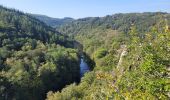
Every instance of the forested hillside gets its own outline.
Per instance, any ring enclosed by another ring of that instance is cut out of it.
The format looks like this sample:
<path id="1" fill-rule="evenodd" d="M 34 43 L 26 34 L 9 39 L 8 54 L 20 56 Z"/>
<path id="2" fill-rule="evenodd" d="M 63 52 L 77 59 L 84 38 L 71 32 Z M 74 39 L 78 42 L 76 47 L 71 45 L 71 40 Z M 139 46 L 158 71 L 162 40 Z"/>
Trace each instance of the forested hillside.
<path id="1" fill-rule="evenodd" d="M 61 19 L 57 18 L 53 18 L 43 15 L 33 14 L 29 14 L 32 16 L 42 21 L 48 25 L 54 28 L 57 28 L 64 24 L 69 23 L 73 21 L 75 20 L 72 18 L 66 17 Z"/>
<path id="2" fill-rule="evenodd" d="M 47 96 L 47 100 L 66 100 L 70 99 L 75 100 L 79 99 L 82 100 L 106 100 L 104 99 L 113 100 L 125 100 L 123 99 L 132 100 L 168 100 L 170 97 L 169 95 L 170 91 L 169 71 L 170 57 L 169 53 L 170 47 L 170 29 L 169 27 L 170 15 L 167 13 L 156 12 L 158 13 L 139 13 L 121 14 L 117 14 L 100 18 L 100 17 L 85 18 L 76 20 L 71 23 L 65 24 L 58 29 L 59 31 L 72 37 L 81 43 L 82 43 L 84 51 L 91 57 L 96 64 L 94 70 L 86 74 L 82 79 L 80 85 L 73 84 L 68 86 L 61 91 L 63 92 L 49 92 Z"/>
<path id="3" fill-rule="evenodd" d="M 62 33 L 66 34 L 80 42 L 83 46 L 84 51 L 93 59 L 97 59 L 95 61 L 97 65 L 102 66 L 113 65 L 113 61 L 114 63 L 118 58 L 115 57 L 107 58 L 107 65 L 105 61 L 104 61 L 100 59 L 99 63 L 98 64 L 98 59 L 110 54 L 110 49 L 115 48 L 117 51 L 120 47 L 120 45 L 124 44 L 129 41 L 129 33 L 132 27 L 136 30 L 138 34 L 137 34 L 140 38 L 144 38 L 146 33 L 152 31 L 154 26 L 158 31 L 162 31 L 165 26 L 165 18 L 167 20 L 166 24 L 170 26 L 169 20 L 170 22 L 170 14 L 166 13 L 158 12 L 155 13 L 138 13 L 120 14 L 116 14 L 111 16 L 101 17 L 87 18 L 79 19 L 70 23 L 65 24 L 61 26 L 58 30 Z"/>
<path id="4" fill-rule="evenodd" d="M 152 30 L 153 26 L 159 25 L 157 27 L 159 31 L 162 30 L 163 24 L 159 24 L 161 21 L 165 19 L 168 19 L 167 24 L 170 25 L 170 21 L 169 23 L 170 18 L 170 14 L 161 12 L 156 12 L 152 13 L 150 12 L 147 12 L 143 13 L 133 13 L 121 14 L 123 13 L 118 14 L 110 15 L 103 17 L 92 17 L 84 18 L 76 20 L 66 23 L 61 24 L 60 26 L 56 28 L 59 31 L 64 34 L 66 34 L 70 36 L 71 37 L 73 37 L 81 43 L 83 44 L 85 52 L 89 54 L 90 55 L 95 52 L 97 48 L 111 48 L 105 46 L 111 46 L 111 41 L 117 39 L 121 41 L 122 37 L 123 39 L 127 39 L 128 33 L 131 29 L 132 26 L 135 26 L 139 36 L 142 38 L 146 32 L 150 32 Z M 44 20 L 42 19 L 43 22 L 47 23 L 46 20 Z"/>
<path id="5" fill-rule="evenodd" d="M 75 49 L 73 49 L 74 43 L 75 41 L 71 39 L 66 36 L 61 34 L 54 29 L 48 26 L 42 22 L 28 15 L 16 10 L 12 9 L 8 9 L 0 6 L 0 100 L 42 100 L 46 98 L 46 92 L 53 90 L 57 91 L 61 89 L 66 85 L 75 82 L 79 82 L 79 62 L 78 51 Z"/>
<path id="6" fill-rule="evenodd" d="M 169 100 L 170 96 L 170 26 L 170 14 L 161 12 L 149 13 L 136 13 L 118 14 L 102 17 L 91 17 L 75 20 L 70 18 L 60 19 L 51 18 L 44 16 L 26 14 L 16 10 L 7 8 L 0 6 L 0 100 L 66 100 L 144 100 Z M 80 56 L 82 56 L 83 60 L 87 62 L 91 71 L 87 73 L 80 79 Z"/>

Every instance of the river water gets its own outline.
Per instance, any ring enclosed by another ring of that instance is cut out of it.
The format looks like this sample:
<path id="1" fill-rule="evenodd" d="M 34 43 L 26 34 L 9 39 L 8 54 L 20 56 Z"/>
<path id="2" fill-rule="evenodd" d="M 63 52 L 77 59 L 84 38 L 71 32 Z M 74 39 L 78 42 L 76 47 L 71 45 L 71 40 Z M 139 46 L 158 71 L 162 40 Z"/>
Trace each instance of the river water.
<path id="1" fill-rule="evenodd" d="M 81 57 L 80 70 L 80 75 L 81 77 L 84 76 L 85 73 L 88 72 L 89 72 L 89 67 L 87 63 L 85 62 L 83 57 Z"/>

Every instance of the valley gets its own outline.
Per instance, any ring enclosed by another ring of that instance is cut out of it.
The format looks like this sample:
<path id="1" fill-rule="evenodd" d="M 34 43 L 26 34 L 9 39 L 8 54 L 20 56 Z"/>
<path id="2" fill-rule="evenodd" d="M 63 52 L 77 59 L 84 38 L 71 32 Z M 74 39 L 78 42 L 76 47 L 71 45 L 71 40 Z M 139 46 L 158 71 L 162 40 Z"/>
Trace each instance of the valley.
<path id="1" fill-rule="evenodd" d="M 97 17 L 78 19 L 68 23 L 55 28 L 60 32 L 74 38 L 76 40 L 83 45 L 83 50 L 90 58 L 92 60 L 88 65 L 94 66 L 92 71 L 87 73 L 82 79 L 79 85 L 74 84 L 70 85 L 65 88 L 60 92 L 49 92 L 47 96 L 48 100 L 59 99 L 69 99 L 96 100 L 102 100 L 106 98 L 111 100 L 113 99 L 120 100 L 121 98 L 132 99 L 136 100 L 140 99 L 147 100 L 145 99 L 154 100 L 158 98 L 163 100 L 169 98 L 169 80 L 167 77 L 168 72 L 165 66 L 168 66 L 169 53 L 168 49 L 169 47 L 166 43 L 168 43 L 169 29 L 167 28 L 169 25 L 169 20 L 170 15 L 167 13 L 157 12 L 155 13 L 138 13 L 122 14 L 118 14 L 102 17 Z M 165 40 L 161 40 L 161 38 L 168 38 Z M 163 60 L 162 64 L 159 60 Z M 165 43 L 162 41 L 168 41 Z M 162 84 L 162 86 L 159 85 Z"/>
<path id="2" fill-rule="evenodd" d="M 130 13 L 121 13 L 99 17 L 90 17 L 77 19 L 69 18 L 57 19 L 59 18 L 52 18 L 42 15 L 24 13 L 14 9 L 10 9 L 2 6 L 0 6 L 0 100 L 115 100 L 168 100 L 170 97 L 170 83 L 169 79 L 170 53 L 170 14 L 162 12 Z"/>

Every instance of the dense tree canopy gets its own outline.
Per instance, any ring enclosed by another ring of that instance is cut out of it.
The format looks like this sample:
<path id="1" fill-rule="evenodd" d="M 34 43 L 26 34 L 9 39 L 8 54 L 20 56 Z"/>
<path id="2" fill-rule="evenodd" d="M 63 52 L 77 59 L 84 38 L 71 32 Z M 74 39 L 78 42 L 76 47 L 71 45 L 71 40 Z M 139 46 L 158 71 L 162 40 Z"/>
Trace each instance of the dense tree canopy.
<path id="1" fill-rule="evenodd" d="M 9 100 L 13 99 L 20 100 L 40 100 L 45 98 L 47 92 L 51 90 L 56 91 L 62 89 L 65 85 L 70 83 L 79 81 L 79 62 L 78 51 L 75 49 L 73 49 L 74 41 L 66 36 L 61 34 L 54 29 L 48 26 L 42 22 L 34 18 L 29 15 L 23 13 L 12 9 L 8 9 L 0 6 L 0 100 Z"/>
<path id="2" fill-rule="evenodd" d="M 52 18 L 44 15 L 34 14 L 29 14 L 32 16 L 42 21 L 48 25 L 52 27 L 57 28 L 64 24 L 74 21 L 74 19 L 72 18 L 67 17 L 59 19 L 60 18 Z"/>
<path id="3" fill-rule="evenodd" d="M 60 92 L 49 92 L 47 96 L 47 100 L 69 100 L 67 99 L 76 100 L 113 100 L 111 99 L 120 100 L 125 100 L 123 99 L 132 100 L 154 100 L 156 99 L 165 100 L 169 99 L 170 86 L 169 83 L 169 66 L 170 62 L 169 51 L 170 38 L 169 19 L 169 14 L 163 13 L 157 12 L 159 13 L 149 13 L 117 14 L 112 16 L 108 16 L 101 18 L 90 18 L 80 19 L 71 23 L 61 26 L 59 30 L 64 33 L 68 34 L 83 44 L 85 52 L 95 61 L 96 65 L 93 71 L 85 75 L 82 79 L 79 85 L 72 84 L 65 88 Z"/>
<path id="4" fill-rule="evenodd" d="M 41 100 L 45 99 L 50 100 L 110 100 L 114 99 L 119 100 L 136 100 L 140 99 L 145 100 L 168 100 L 170 97 L 169 71 L 170 67 L 170 29 L 169 27 L 170 15 L 167 13 L 158 12 L 154 13 L 141 13 L 119 14 L 103 17 L 92 17 L 75 20 L 67 19 L 70 21 L 58 21 L 62 23 L 52 23 L 51 20 L 55 20 L 41 16 L 37 16 L 23 13 L 13 9 L 8 9 L 0 6 L 0 99 L 5 100 Z M 79 66 L 80 62 L 80 54 L 84 55 L 84 59 L 88 64 L 92 71 L 87 73 L 82 77 L 81 82 L 77 84 L 80 80 L 80 70 Z M 57 26 L 56 29 L 46 25 L 47 24 L 54 27 Z"/>

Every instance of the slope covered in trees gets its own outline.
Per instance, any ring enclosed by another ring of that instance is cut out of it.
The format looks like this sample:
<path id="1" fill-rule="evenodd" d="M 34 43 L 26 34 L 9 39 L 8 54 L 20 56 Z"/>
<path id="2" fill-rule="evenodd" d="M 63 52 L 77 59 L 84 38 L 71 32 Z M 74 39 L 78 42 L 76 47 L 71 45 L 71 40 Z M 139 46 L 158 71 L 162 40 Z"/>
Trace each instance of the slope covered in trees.
<path id="1" fill-rule="evenodd" d="M 70 85 L 65 88 L 60 92 L 49 92 L 47 96 L 47 100 L 66 100 L 70 99 L 75 100 L 79 99 L 82 100 L 103 100 L 107 99 L 111 100 L 113 99 L 120 100 L 124 99 L 131 100 L 136 100 L 140 99 L 145 100 L 166 100 L 170 98 L 169 95 L 170 91 L 169 70 L 170 58 L 169 53 L 170 45 L 170 29 L 169 27 L 170 15 L 166 13 L 144 13 L 122 14 L 117 14 L 112 16 L 108 16 L 100 18 L 99 17 L 93 18 L 88 18 L 80 19 L 64 25 L 59 28 L 60 32 L 67 34 L 74 37 L 78 41 L 83 44 L 85 52 L 95 61 L 96 65 L 93 71 L 86 74 L 82 79 L 79 85 L 74 84 Z"/>
<path id="2" fill-rule="evenodd" d="M 61 19 L 57 18 L 53 18 L 43 15 L 33 14 L 29 14 L 32 16 L 42 21 L 48 25 L 52 27 L 57 28 L 64 24 L 69 23 L 73 21 L 75 20 L 72 18 L 66 17 Z"/>
<path id="3" fill-rule="evenodd" d="M 48 26 L 42 22 L 28 15 L 16 10 L 12 9 L 8 9 L 0 6 L 0 99 L 3 100 L 41 100 L 45 99 L 47 91 L 53 90 L 57 91 L 61 89 L 66 85 L 79 80 L 79 64 L 78 51 L 75 49 L 73 49 L 74 43 L 75 41 L 71 39 L 66 36 L 61 34 L 54 29 Z"/>
<path id="4" fill-rule="evenodd" d="M 8 9 L 0 6 L 0 99 L 5 100 L 42 100 L 46 98 L 47 93 L 47 100 L 98 100 L 113 99 L 120 100 L 125 99 L 136 100 L 140 99 L 157 100 L 165 100 L 169 99 L 170 89 L 169 73 L 170 61 L 170 30 L 169 26 L 170 16 L 168 13 L 163 13 L 159 12 L 155 13 L 142 13 L 116 14 L 111 16 L 86 18 L 76 20 L 67 22 L 55 23 L 50 23 L 52 19 L 41 16 L 37 19 L 21 12 L 12 9 Z M 91 67 L 92 71 L 86 74 L 81 80 L 80 84 L 72 83 L 79 81 L 79 65 L 80 63 L 78 50 L 73 48 L 78 46 L 78 42 L 75 41 L 79 41 L 83 45 L 83 49 L 87 58 L 90 58 L 94 61 L 90 61 L 86 59 L 89 65 L 96 65 Z M 47 25 L 46 24 L 56 27 L 59 32 Z M 66 88 L 62 88 L 66 85 L 68 85 Z"/>
<path id="5" fill-rule="evenodd" d="M 167 24 L 170 25 L 169 21 L 170 19 L 170 14 L 166 13 L 159 12 L 151 13 L 147 12 L 149 13 L 138 13 L 120 14 L 116 14 L 111 16 L 101 17 L 96 17 L 79 19 L 70 23 L 65 24 L 61 26 L 58 30 L 62 33 L 64 33 L 72 37 L 78 41 L 82 44 L 83 44 L 84 50 L 92 59 L 94 59 L 97 65 L 102 66 L 113 65 L 114 63 L 112 62 L 117 62 L 118 58 L 116 57 L 105 58 L 104 56 L 108 55 L 109 56 L 110 49 L 115 48 L 115 51 L 119 49 L 121 44 L 122 44 L 129 40 L 129 32 L 131 29 L 131 27 L 135 26 L 136 30 L 137 31 L 140 38 L 144 38 L 144 34 L 151 31 L 153 27 L 157 25 L 157 27 L 156 27 L 159 31 L 163 30 L 162 27 L 164 27 L 164 24 L 160 22 L 165 19 L 167 19 Z M 108 60 L 106 61 L 108 62 L 102 61 L 103 57 Z M 100 61 L 98 61 L 98 58 L 100 58 Z"/>

